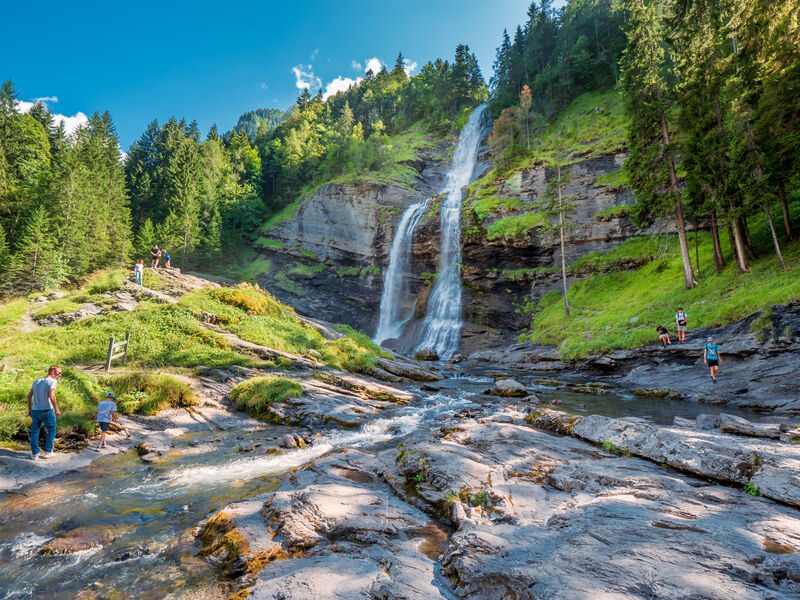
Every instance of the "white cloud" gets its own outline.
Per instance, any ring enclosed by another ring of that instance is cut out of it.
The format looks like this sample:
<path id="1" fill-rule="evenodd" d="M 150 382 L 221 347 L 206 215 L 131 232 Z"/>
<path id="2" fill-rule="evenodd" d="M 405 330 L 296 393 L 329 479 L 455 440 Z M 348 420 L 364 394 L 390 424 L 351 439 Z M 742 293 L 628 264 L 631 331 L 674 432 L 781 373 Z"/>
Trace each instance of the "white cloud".
<path id="1" fill-rule="evenodd" d="M 380 59 L 376 57 L 372 57 L 367 60 L 365 64 L 365 73 L 371 70 L 374 74 L 378 74 L 385 67 Z"/>
<path id="2" fill-rule="evenodd" d="M 414 61 L 405 57 L 404 61 L 404 70 L 407 76 L 411 76 L 413 72 L 417 69 L 418 64 Z"/>
<path id="3" fill-rule="evenodd" d="M 361 76 L 355 79 L 339 76 L 327 84 L 322 98 L 326 100 L 337 93 L 347 90 L 354 85 L 358 84 L 362 80 Z"/>
<path id="4" fill-rule="evenodd" d="M 47 104 L 48 103 L 57 103 L 59 100 L 57 96 L 45 96 L 47 97 L 34 98 L 34 102 L 39 102 Z"/>
<path id="5" fill-rule="evenodd" d="M 295 84 L 297 89 L 302 90 L 314 90 L 320 88 L 322 84 L 321 79 L 313 74 L 313 65 L 310 64 L 306 65 L 300 64 L 291 68 L 296 80 Z"/>
<path id="6" fill-rule="evenodd" d="M 317 48 L 312 51 L 310 55 L 310 60 L 315 60 L 319 52 L 319 49 Z"/>
<path id="7" fill-rule="evenodd" d="M 83 112 L 79 112 L 72 116 L 68 116 L 56 113 L 50 113 L 53 119 L 54 125 L 58 126 L 63 122 L 66 135 L 71 135 L 79 128 L 88 124 L 88 118 Z M 17 110 L 22 113 L 27 113 L 35 106 L 36 102 L 20 101 L 17 101 Z M 57 97 L 36 98 L 37 102 L 57 102 Z"/>
<path id="8" fill-rule="evenodd" d="M 265 91 L 269 89 L 267 84 L 264 82 L 257 82 L 255 85 L 256 88 L 260 89 Z"/>
<path id="9" fill-rule="evenodd" d="M 361 63 L 357 61 L 353 60 L 352 62 L 351 60 L 351 68 L 356 71 L 362 71 L 363 67 Z"/>

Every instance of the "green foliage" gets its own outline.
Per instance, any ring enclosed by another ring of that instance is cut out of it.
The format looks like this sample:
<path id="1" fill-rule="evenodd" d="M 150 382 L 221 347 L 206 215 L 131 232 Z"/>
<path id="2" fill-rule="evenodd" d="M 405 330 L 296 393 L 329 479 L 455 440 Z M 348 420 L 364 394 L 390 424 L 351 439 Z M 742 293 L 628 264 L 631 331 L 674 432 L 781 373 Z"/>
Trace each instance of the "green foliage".
<path id="1" fill-rule="evenodd" d="M 749 331 L 754 334 L 757 340 L 762 343 L 768 340 L 776 337 L 776 333 L 771 309 L 766 309 L 759 314 L 755 320 L 750 324 Z"/>
<path id="2" fill-rule="evenodd" d="M 187 408 L 197 405 L 199 401 L 189 385 L 169 375 L 150 373 L 133 373 L 105 378 L 101 378 L 100 383 L 115 392 L 117 396 L 116 402 L 121 414 L 127 414 L 155 415 L 168 408 Z"/>
<path id="3" fill-rule="evenodd" d="M 297 263 L 289 269 L 288 274 L 305 278 L 312 278 L 326 269 L 326 265 L 323 263 L 318 263 L 311 265 L 304 263 Z"/>
<path id="4" fill-rule="evenodd" d="M 548 226 L 549 222 L 545 214 L 540 212 L 526 212 L 521 214 L 504 217 L 490 224 L 487 228 L 487 236 L 489 240 L 501 239 L 512 240 L 522 239 L 530 233 L 534 229 Z"/>
<path id="5" fill-rule="evenodd" d="M 633 348 L 653 342 L 654 326 L 670 320 L 678 306 L 684 306 L 690 314 L 693 328 L 716 327 L 800 297 L 800 280 L 794 271 L 800 264 L 800 242 L 793 242 L 785 247 L 784 255 L 791 270 L 781 271 L 770 256 L 753 262 L 751 272 L 745 277 L 738 275 L 735 265 L 730 264 L 719 274 L 712 273 L 713 253 L 709 234 L 699 235 L 700 264 L 705 266 L 699 286 L 690 290 L 676 289 L 674 282 L 683 273 L 675 236 L 631 239 L 609 253 L 586 255 L 571 265 L 573 270 L 609 271 L 575 283 L 570 287 L 571 317 L 564 318 L 559 294 L 548 294 L 530 308 L 534 315 L 528 340 L 538 343 L 557 345 L 564 358 L 574 358 L 626 348 Z M 632 270 L 628 268 L 648 255 L 652 260 Z"/>
<path id="6" fill-rule="evenodd" d="M 271 376 L 262 376 L 249 379 L 234 386 L 229 395 L 230 400 L 239 408 L 255 418 L 269 421 L 273 421 L 274 417 L 268 408 L 275 403 L 283 402 L 290 398 L 299 398 L 303 393 L 302 387 L 295 381 L 281 377 Z"/>
<path id="7" fill-rule="evenodd" d="M 595 215 L 595 220 L 602 221 L 618 218 L 625 218 L 629 216 L 631 211 L 631 207 L 626 205 L 612 205 L 600 211 Z"/>
<path id="8" fill-rule="evenodd" d="M 617 446 L 610 441 L 607 440 L 602 443 L 602 448 L 608 452 L 621 457 L 626 457 L 630 456 L 630 452 L 626 450 L 618 448 Z"/>
<path id="9" fill-rule="evenodd" d="M 743 487 L 743 491 L 749 495 L 756 497 L 761 496 L 761 493 L 759 489 L 752 481 L 748 481 Z"/>
<path id="10" fill-rule="evenodd" d="M 488 492 L 485 490 L 481 490 L 469 493 L 467 497 L 470 506 L 477 507 L 486 507 L 490 505 L 490 498 Z"/>
<path id="11" fill-rule="evenodd" d="M 629 180 L 627 172 L 624 167 L 598 176 L 593 185 L 597 186 L 606 187 L 612 189 L 621 189 L 627 187 L 629 183 Z"/>
<path id="12" fill-rule="evenodd" d="M 261 228 L 261 231 L 265 233 L 269 231 L 273 228 L 282 223 L 292 219 L 296 214 L 300 206 L 300 201 L 295 201 L 295 202 L 288 204 L 279 211 L 275 213 L 265 222 Z"/>
<path id="13" fill-rule="evenodd" d="M 489 197 L 479 198 L 469 203 L 481 223 L 491 216 L 499 214 L 501 215 L 523 210 L 530 205 L 519 198 L 503 198 L 496 196 L 487 196 Z"/>

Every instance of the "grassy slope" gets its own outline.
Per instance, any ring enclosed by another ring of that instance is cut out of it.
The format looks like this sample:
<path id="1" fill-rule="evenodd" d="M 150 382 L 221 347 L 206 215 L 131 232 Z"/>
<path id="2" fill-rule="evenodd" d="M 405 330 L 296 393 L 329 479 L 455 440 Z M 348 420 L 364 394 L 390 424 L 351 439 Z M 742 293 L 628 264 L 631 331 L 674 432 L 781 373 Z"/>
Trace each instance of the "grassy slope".
<path id="1" fill-rule="evenodd" d="M 699 285 L 691 290 L 684 290 L 682 265 L 675 235 L 632 239 L 606 254 L 593 253 L 582 257 L 572 266 L 576 269 L 612 270 L 575 283 L 569 289 L 571 316 L 565 319 L 560 293 L 554 292 L 547 295 L 532 309 L 535 315 L 530 332 L 525 338 L 538 343 L 558 345 L 565 358 L 578 358 L 589 354 L 624 348 L 633 348 L 656 341 L 655 327 L 661 323 L 674 333 L 673 316 L 678 306 L 684 306 L 690 317 L 690 330 L 701 327 L 722 325 L 762 310 L 800 298 L 800 241 L 783 246 L 788 271 L 782 272 L 778 267 L 763 222 L 752 220 L 753 238 L 761 257 L 752 264 L 752 273 L 740 275 L 730 260 L 731 253 L 726 236 L 722 241 L 728 264 L 721 274 L 715 274 L 710 236 L 704 232 L 699 235 L 700 264 Z M 651 260 L 640 268 L 625 271 L 613 270 L 615 265 L 632 259 Z M 694 234 L 689 235 L 694 259 Z M 800 212 L 800 205 L 794 204 L 795 213 Z"/>
<path id="2" fill-rule="evenodd" d="M 567 164 L 588 158 L 595 157 L 624 150 L 625 146 L 627 122 L 621 96 L 616 90 L 585 93 L 574 100 L 544 132 L 531 141 L 531 150 L 524 155 L 515 157 L 504 170 L 494 169 L 469 186 L 468 195 L 464 204 L 465 211 L 473 213 L 478 226 L 484 229 L 488 240 L 504 239 L 509 240 L 524 239 L 533 229 L 547 225 L 547 219 L 539 212 L 540 206 L 537 199 L 501 197 L 497 195 L 499 185 L 513 177 L 515 173 L 538 165 L 553 166 L 557 159 Z M 595 184 L 617 189 L 627 184 L 627 179 L 623 169 L 599 178 Z"/>
<path id="3" fill-rule="evenodd" d="M 58 421 L 60 431 L 74 427 L 86 431 L 91 429 L 95 406 L 104 388 L 112 387 L 122 394 L 130 394 L 126 403 L 131 412 L 151 412 L 172 404 L 171 398 L 178 398 L 164 381 L 114 381 L 89 375 L 80 366 L 101 365 L 104 361 L 109 337 L 131 332 L 131 354 L 128 366 L 134 372 L 146 372 L 151 369 L 185 371 L 201 366 L 225 366 L 233 364 L 265 364 L 232 349 L 223 337 L 201 326 L 202 313 L 213 313 L 223 327 L 245 339 L 289 352 L 304 353 L 312 349 L 320 352 L 326 364 L 355 370 L 374 364 L 378 351 L 353 331 L 340 341 L 328 342 L 314 329 L 303 324 L 292 310 L 258 288 L 202 289 L 186 295 L 175 306 L 142 301 L 134 312 L 121 312 L 87 318 L 62 327 L 39 327 L 25 334 L 23 324 L 26 313 L 45 309 L 23 299 L 12 300 L 0 306 L 0 443 L 23 438 L 29 422 L 26 414 L 25 399 L 32 380 L 43 375 L 50 364 L 61 364 L 65 370 L 57 393 L 64 416 Z M 124 270 L 100 273 L 57 302 L 62 309 L 71 310 L 74 304 L 90 301 L 103 303 L 102 292 L 115 290 L 126 276 Z M 146 272 L 146 280 L 158 285 L 156 276 Z"/>

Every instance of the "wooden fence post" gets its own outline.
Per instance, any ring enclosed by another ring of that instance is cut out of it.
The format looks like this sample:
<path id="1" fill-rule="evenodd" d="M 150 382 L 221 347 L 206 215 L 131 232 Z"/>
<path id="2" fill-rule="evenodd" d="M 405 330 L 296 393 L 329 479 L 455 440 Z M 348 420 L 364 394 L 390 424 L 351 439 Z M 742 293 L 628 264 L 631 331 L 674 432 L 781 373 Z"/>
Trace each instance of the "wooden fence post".
<path id="1" fill-rule="evenodd" d="M 115 340 L 114 336 L 110 336 L 109 344 L 106 363 L 105 370 L 108 371 L 110 370 L 114 347 Z"/>

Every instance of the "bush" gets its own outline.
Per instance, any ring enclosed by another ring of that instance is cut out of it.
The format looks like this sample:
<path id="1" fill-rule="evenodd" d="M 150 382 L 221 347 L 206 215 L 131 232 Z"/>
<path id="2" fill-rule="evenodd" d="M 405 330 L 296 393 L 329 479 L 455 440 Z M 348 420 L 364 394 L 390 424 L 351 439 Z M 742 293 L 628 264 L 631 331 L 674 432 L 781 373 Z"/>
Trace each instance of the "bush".
<path id="1" fill-rule="evenodd" d="M 154 415 L 168 408 L 187 408 L 198 404 L 198 399 L 188 384 L 164 374 L 135 373 L 100 379 L 102 383 L 114 391 L 117 396 L 116 402 L 121 413 L 129 414 Z"/>
<path id="2" fill-rule="evenodd" d="M 236 385 L 229 394 L 229 399 L 235 404 L 237 408 L 244 411 L 251 416 L 258 419 L 273 421 L 274 417 L 268 409 L 273 403 L 285 401 L 289 398 L 302 396 L 303 391 L 301 386 L 296 381 L 274 376 L 263 376 L 250 379 Z"/>
<path id="3" fill-rule="evenodd" d="M 210 295 L 226 304 L 240 308 L 252 316 L 278 316 L 285 312 L 285 308 L 274 298 L 270 295 L 256 287 L 248 284 L 240 284 L 234 288 L 222 288 L 211 290 Z"/>

